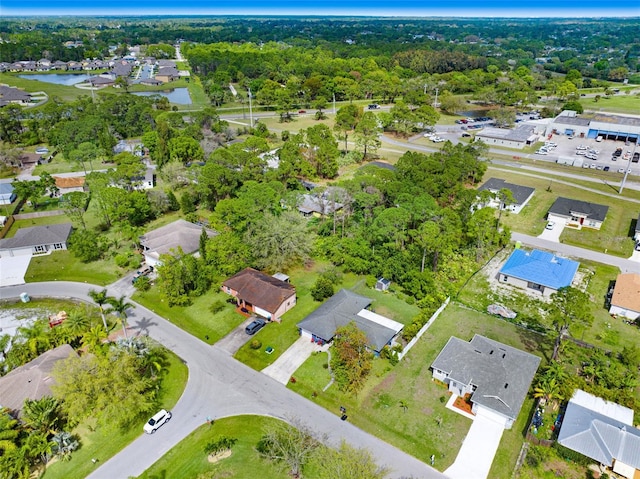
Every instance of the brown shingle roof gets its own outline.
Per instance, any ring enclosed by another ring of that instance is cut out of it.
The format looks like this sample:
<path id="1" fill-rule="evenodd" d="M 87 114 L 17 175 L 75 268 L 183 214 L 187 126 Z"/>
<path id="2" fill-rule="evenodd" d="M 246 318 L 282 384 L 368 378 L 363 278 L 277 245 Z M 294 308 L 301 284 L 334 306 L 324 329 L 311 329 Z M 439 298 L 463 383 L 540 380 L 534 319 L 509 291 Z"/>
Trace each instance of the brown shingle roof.
<path id="1" fill-rule="evenodd" d="M 83 187 L 85 183 L 85 177 L 81 176 L 77 177 L 54 177 L 56 186 L 59 188 L 68 188 Z"/>
<path id="2" fill-rule="evenodd" d="M 618 275 L 611 301 L 612 305 L 629 310 L 640 312 L 640 275 L 633 273 L 626 273 Z"/>
<path id="3" fill-rule="evenodd" d="M 295 295 L 295 288 L 290 284 L 258 271 L 251 268 L 246 268 L 232 277 L 223 282 L 222 286 L 227 287 L 238 292 L 238 297 L 251 304 L 267 311 L 271 313 L 275 313 L 285 300 Z"/>
<path id="4" fill-rule="evenodd" d="M 48 351 L 26 364 L 13 370 L 0 379 L 0 407 L 5 407 L 15 411 L 20 411 L 26 399 L 40 399 L 45 396 L 51 395 L 51 386 L 54 382 L 51 373 L 56 363 L 71 356 L 78 356 L 70 345 L 65 344 Z"/>

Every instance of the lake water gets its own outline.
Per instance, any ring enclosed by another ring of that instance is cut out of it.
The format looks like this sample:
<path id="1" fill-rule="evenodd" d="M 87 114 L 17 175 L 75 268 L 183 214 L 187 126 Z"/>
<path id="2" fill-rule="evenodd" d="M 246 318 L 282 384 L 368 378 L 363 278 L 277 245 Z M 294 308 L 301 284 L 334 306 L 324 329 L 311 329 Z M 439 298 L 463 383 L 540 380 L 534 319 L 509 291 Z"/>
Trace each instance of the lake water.
<path id="1" fill-rule="evenodd" d="M 132 94 L 140 96 L 148 96 L 159 95 L 167 98 L 172 103 L 177 104 L 188 105 L 192 104 L 192 102 L 187 88 L 176 88 L 172 90 L 161 91 L 143 92 L 132 92 Z"/>
<path id="2" fill-rule="evenodd" d="M 90 78 L 96 75 L 80 74 L 25 74 L 21 75 L 17 75 L 21 78 L 49 83 L 70 86 L 87 81 Z"/>

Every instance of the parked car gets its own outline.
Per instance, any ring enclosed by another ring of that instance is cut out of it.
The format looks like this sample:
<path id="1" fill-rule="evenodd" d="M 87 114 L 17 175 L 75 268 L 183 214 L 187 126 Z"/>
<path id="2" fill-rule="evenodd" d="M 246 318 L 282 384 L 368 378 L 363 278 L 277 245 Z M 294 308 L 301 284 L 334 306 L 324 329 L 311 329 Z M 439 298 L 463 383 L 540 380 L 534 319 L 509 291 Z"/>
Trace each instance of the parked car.
<path id="1" fill-rule="evenodd" d="M 298 112 L 299 114 L 303 114 L 307 113 L 306 110 L 299 110 Z"/>
<path id="2" fill-rule="evenodd" d="M 162 409 L 156 414 L 144 425 L 143 429 L 145 433 L 150 434 L 154 433 L 157 429 L 170 420 L 172 416 L 172 413 L 164 409 Z"/>
<path id="3" fill-rule="evenodd" d="M 148 265 L 145 265 L 145 266 L 141 268 L 137 271 L 132 279 L 132 284 L 136 284 L 134 283 L 141 277 L 150 275 L 153 271 L 153 267 Z"/>
<path id="4" fill-rule="evenodd" d="M 588 147 L 584 145 L 581 144 L 576 147 L 576 150 L 588 150 Z"/>
<path id="5" fill-rule="evenodd" d="M 614 157 L 618 157 L 622 155 L 623 149 L 620 147 L 619 147 L 614 151 L 613 155 Z"/>
<path id="6" fill-rule="evenodd" d="M 265 321 L 261 319 L 256 319 L 250 323 L 245 329 L 246 334 L 251 335 L 255 334 L 256 333 L 266 325 Z"/>
<path id="7" fill-rule="evenodd" d="M 535 152 L 535 153 L 539 155 L 548 155 L 548 151 L 546 150 L 540 149 Z"/>
<path id="8" fill-rule="evenodd" d="M 640 160 L 640 152 L 636 152 L 633 154 L 632 161 L 634 163 L 638 163 Z"/>
<path id="9" fill-rule="evenodd" d="M 548 221 L 547 226 L 546 224 L 545 229 L 549 230 L 553 230 L 554 226 L 555 226 L 555 222 L 553 221 Z"/>
<path id="10" fill-rule="evenodd" d="M 601 142 L 603 141 L 603 137 L 601 136 L 597 136 L 595 141 L 597 142 Z"/>
<path id="11" fill-rule="evenodd" d="M 603 171 L 609 171 L 610 169 L 610 167 L 608 166 L 604 166 Z"/>
<path id="12" fill-rule="evenodd" d="M 366 107 L 370 110 L 376 109 L 380 109 L 381 108 L 379 104 L 372 103 L 374 104 L 370 104 Z"/>
<path id="13" fill-rule="evenodd" d="M 471 137 L 471 134 L 465 132 L 460 136 L 465 137 Z"/>

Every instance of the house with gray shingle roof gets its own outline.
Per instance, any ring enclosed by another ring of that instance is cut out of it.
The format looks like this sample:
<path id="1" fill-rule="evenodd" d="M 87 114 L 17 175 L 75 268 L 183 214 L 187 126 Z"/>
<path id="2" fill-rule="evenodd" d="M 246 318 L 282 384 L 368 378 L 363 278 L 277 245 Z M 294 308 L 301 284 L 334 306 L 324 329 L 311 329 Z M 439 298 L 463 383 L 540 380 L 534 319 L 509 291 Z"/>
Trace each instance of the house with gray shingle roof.
<path id="1" fill-rule="evenodd" d="M 577 200 L 562 197 L 558 197 L 548 211 L 548 220 L 557 222 L 573 228 L 580 229 L 586 227 L 599 230 L 606 217 L 608 210 L 608 206 Z"/>
<path id="2" fill-rule="evenodd" d="M 489 206 L 487 207 L 498 208 L 504 210 L 508 210 L 518 214 L 530 200 L 535 192 L 534 188 L 508 183 L 504 180 L 499 178 L 491 178 L 478 188 L 479 192 L 484 191 L 488 191 L 494 195 L 486 204 L 481 207 Z M 502 189 L 510 190 L 515 203 L 506 204 L 500 200 L 498 195 Z"/>
<path id="3" fill-rule="evenodd" d="M 139 241 L 142 248 L 146 264 L 150 266 L 155 266 L 160 263 L 160 256 L 164 254 L 168 254 L 181 248 L 184 253 L 189 254 L 196 252 L 199 248 L 199 240 L 203 227 L 182 219 L 179 219 L 169 224 L 151 231 L 139 237 Z M 208 237 L 212 237 L 218 234 L 214 230 L 205 229 Z"/>
<path id="4" fill-rule="evenodd" d="M 402 330 L 404 325 L 367 309 L 372 303 L 371 299 L 354 293 L 345 289 L 341 289 L 297 325 L 302 336 L 314 342 L 322 344 L 332 341 L 337 329 L 354 322 L 357 328 L 366 335 L 369 348 L 377 354 L 387 345 L 392 345 L 395 339 Z"/>
<path id="5" fill-rule="evenodd" d="M 52 395 L 51 387 L 54 383 L 51 373 L 57 363 L 71 357 L 77 357 L 77 354 L 70 345 L 64 344 L 42 354 L 35 359 L 11 371 L 4 376 L 0 378 L 0 408 L 7 408 L 14 414 L 21 412 L 25 399 L 36 400 Z"/>
<path id="6" fill-rule="evenodd" d="M 452 336 L 431 365 L 434 379 L 444 382 L 452 393 L 462 397 L 469 393 L 473 413 L 503 423 L 506 429 L 510 429 L 518 416 L 540 362 L 540 358 L 529 353 L 476 334 L 469 343 Z"/>
<path id="7" fill-rule="evenodd" d="M 0 183 L 0 204 L 5 205 L 11 204 L 15 200 L 16 196 L 13 186 L 9 183 Z"/>
<path id="8" fill-rule="evenodd" d="M 63 250 L 67 250 L 67 242 L 70 236 L 72 229 L 72 223 L 64 223 L 62 224 L 57 224 L 24 228 L 19 229 L 14 237 L 0 240 L 0 257 L 6 257 L 35 254 L 47 254 L 53 251 Z"/>
<path id="9" fill-rule="evenodd" d="M 576 390 L 566 408 L 558 438 L 558 443 L 567 448 L 588 457 L 609 468 L 615 473 L 627 478 L 632 479 L 640 473 L 640 430 L 634 427 L 633 420 L 634 413 L 632 409 L 607 401 L 580 390 Z"/>

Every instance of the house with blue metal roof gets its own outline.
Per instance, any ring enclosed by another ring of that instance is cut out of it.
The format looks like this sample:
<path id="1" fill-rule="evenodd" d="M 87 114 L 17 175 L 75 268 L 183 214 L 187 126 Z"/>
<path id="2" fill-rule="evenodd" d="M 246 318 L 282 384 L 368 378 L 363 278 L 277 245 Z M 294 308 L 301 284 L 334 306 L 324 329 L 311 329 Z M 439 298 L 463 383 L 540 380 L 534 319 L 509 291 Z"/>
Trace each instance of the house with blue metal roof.
<path id="1" fill-rule="evenodd" d="M 529 251 L 522 249 L 516 249 L 501 268 L 498 275 L 500 282 L 539 292 L 544 296 L 549 296 L 561 288 L 570 286 L 579 266 L 578 262 L 546 252 L 538 250 Z"/>

